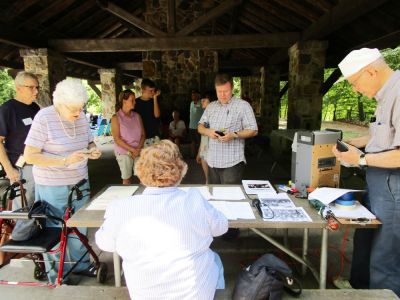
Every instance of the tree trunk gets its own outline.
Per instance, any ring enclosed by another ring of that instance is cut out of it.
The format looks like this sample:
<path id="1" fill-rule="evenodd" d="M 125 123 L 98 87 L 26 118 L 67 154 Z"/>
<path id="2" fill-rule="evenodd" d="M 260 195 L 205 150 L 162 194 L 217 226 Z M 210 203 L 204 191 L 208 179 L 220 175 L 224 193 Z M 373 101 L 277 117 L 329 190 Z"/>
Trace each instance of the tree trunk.
<path id="1" fill-rule="evenodd" d="M 359 121 L 363 122 L 364 120 L 365 122 L 365 114 L 362 100 L 362 96 L 360 94 L 357 99 L 358 105 L 358 107 Z"/>

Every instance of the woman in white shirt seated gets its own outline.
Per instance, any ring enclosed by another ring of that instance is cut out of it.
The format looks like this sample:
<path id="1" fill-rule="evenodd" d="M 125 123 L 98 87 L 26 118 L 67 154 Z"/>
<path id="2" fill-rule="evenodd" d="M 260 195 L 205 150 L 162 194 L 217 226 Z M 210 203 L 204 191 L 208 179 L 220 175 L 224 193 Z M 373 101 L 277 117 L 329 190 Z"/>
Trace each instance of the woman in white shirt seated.
<path id="1" fill-rule="evenodd" d="M 186 134 L 186 126 L 183 120 L 180 120 L 180 115 L 178 111 L 174 110 L 172 114 L 173 119 L 174 120 L 170 122 L 169 129 L 169 137 L 171 141 L 173 141 L 179 148 L 182 139 L 183 139 Z"/>
<path id="2" fill-rule="evenodd" d="M 213 299 L 216 288 L 224 288 L 222 264 L 217 254 L 209 248 L 214 236 L 220 236 L 228 230 L 228 221 L 222 213 L 212 207 L 195 188 L 186 192 L 177 188 L 187 170 L 187 165 L 182 159 L 177 146 L 167 139 L 142 150 L 141 154 L 135 166 L 136 173 L 143 184 L 147 187 L 142 195 L 136 195 L 126 198 L 116 200 L 110 204 L 106 211 L 104 223 L 96 234 L 96 243 L 102 250 L 112 252 L 116 251 L 123 259 L 123 267 L 127 284 L 131 298 L 136 299 Z"/>

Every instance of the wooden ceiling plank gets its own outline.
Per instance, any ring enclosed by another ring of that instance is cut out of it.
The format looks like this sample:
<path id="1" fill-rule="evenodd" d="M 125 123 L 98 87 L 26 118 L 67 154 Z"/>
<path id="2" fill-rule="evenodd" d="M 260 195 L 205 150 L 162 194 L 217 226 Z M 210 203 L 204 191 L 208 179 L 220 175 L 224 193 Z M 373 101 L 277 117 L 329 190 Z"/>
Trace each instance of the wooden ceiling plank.
<path id="1" fill-rule="evenodd" d="M 166 36 L 166 33 L 157 28 L 152 26 L 141 19 L 135 16 L 129 12 L 122 8 L 108 1 L 99 1 L 99 3 L 102 9 L 107 11 L 119 18 L 139 28 L 144 31 L 153 36 Z"/>
<path id="2" fill-rule="evenodd" d="M 202 26 L 206 24 L 224 14 L 236 6 L 240 4 L 241 4 L 242 0 L 226 0 L 213 9 L 209 11 L 204 15 L 200 17 L 195 20 L 190 24 L 185 27 L 178 32 L 177 32 L 176 36 L 186 36 L 193 32 Z"/>
<path id="3" fill-rule="evenodd" d="M 169 34 L 174 34 L 176 29 L 176 5 L 175 0 L 168 0 L 167 10 L 168 8 L 167 15 L 167 30 Z"/>
<path id="4" fill-rule="evenodd" d="M 226 35 L 221 38 L 221 36 L 204 36 L 172 37 L 148 38 L 101 39 L 55 39 L 49 40 L 49 45 L 61 52 L 115 52 L 122 51 L 126 52 L 141 51 L 179 50 L 202 49 L 219 49 L 242 48 L 287 47 L 295 42 L 299 37 L 298 33 L 289 32 L 285 33 L 256 34 L 234 35 Z"/>
<path id="5" fill-rule="evenodd" d="M 302 16 L 313 22 L 315 22 L 319 19 L 319 15 L 303 5 L 302 5 L 300 1 L 286 0 L 273 0 L 275 3 L 285 8 L 294 13 Z M 346 2 L 348 1 L 343 1 Z"/>
<path id="6" fill-rule="evenodd" d="M 22 14 L 24 11 L 33 5 L 35 5 L 39 0 L 20 0 L 18 1 L 14 1 L 13 5 L 9 9 L 7 14 L 5 14 L 6 18 L 3 20 L 6 22 L 11 21 L 11 20 L 14 16 Z"/>
<path id="7" fill-rule="evenodd" d="M 298 16 L 298 15 L 286 10 L 284 11 L 279 10 L 279 8 L 271 3 L 264 0 L 252 0 L 253 3 L 258 6 L 257 10 L 264 10 L 264 14 L 269 14 L 274 16 L 280 20 L 286 23 L 290 22 L 289 23 L 299 29 L 303 29 L 309 26 L 310 22 L 305 18 L 302 16 Z"/>
<path id="8" fill-rule="evenodd" d="M 329 1 L 323 0 L 306 0 L 308 3 L 314 6 L 316 6 L 325 13 L 329 11 L 333 8 L 333 6 Z"/>
<path id="9" fill-rule="evenodd" d="M 73 0 L 56 0 L 58 1 L 53 1 L 50 5 L 33 16 L 31 16 L 27 22 L 22 22 L 22 23 L 18 25 L 18 28 L 24 27 L 29 24 L 33 22 L 34 23 L 42 24 L 49 19 L 54 16 L 63 11 L 75 1 Z"/>
<path id="10" fill-rule="evenodd" d="M 354 20 L 367 13 L 375 9 L 389 0 L 377 0 L 373 1 L 365 0 L 353 0 L 351 1 L 341 1 L 330 11 L 325 14 L 317 21 L 311 24 L 311 26 L 304 30 L 302 34 L 302 40 L 321 39 Z M 288 57 L 287 49 L 276 52 L 269 59 L 270 64 L 277 64 L 287 59 Z"/>
<path id="11" fill-rule="evenodd" d="M 255 16 L 251 19 L 252 21 L 256 20 L 260 20 L 260 21 L 269 23 L 276 27 L 280 31 L 291 31 L 296 30 L 296 27 L 292 24 L 288 22 L 288 18 L 287 18 L 283 20 L 279 18 L 274 15 L 270 14 L 266 11 L 264 11 L 256 6 L 252 5 L 247 5 L 245 9 L 248 12 Z"/>
<path id="12" fill-rule="evenodd" d="M 83 17 L 81 16 L 84 14 L 91 8 L 96 4 L 93 0 L 87 0 L 82 3 L 82 4 L 68 12 L 64 15 L 55 21 L 49 29 L 51 28 L 55 28 L 60 31 L 72 22 L 80 22 Z"/>

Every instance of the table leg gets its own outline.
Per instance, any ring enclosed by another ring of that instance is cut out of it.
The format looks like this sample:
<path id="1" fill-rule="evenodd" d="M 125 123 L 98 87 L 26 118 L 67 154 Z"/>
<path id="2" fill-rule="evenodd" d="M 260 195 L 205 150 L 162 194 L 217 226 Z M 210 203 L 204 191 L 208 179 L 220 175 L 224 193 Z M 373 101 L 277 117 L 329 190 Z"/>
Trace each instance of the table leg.
<path id="1" fill-rule="evenodd" d="M 284 229 L 284 236 L 283 234 L 284 243 L 285 247 L 289 247 L 289 239 L 288 237 L 289 233 L 289 229 Z"/>
<path id="2" fill-rule="evenodd" d="M 115 282 L 115 286 L 117 287 L 121 287 L 121 267 L 120 258 L 117 252 L 114 252 L 113 255 L 114 272 Z"/>
<path id="3" fill-rule="evenodd" d="M 325 289 L 326 287 L 327 264 L 328 241 L 328 229 L 324 228 L 323 230 L 322 228 L 321 247 L 320 267 L 320 281 L 319 285 L 320 289 Z"/>
<path id="4" fill-rule="evenodd" d="M 303 260 L 307 261 L 308 249 L 309 233 L 309 229 L 307 228 L 305 228 L 303 234 L 303 243 L 302 256 Z M 302 275 L 305 276 L 307 271 L 307 266 L 303 264 L 302 267 Z"/>

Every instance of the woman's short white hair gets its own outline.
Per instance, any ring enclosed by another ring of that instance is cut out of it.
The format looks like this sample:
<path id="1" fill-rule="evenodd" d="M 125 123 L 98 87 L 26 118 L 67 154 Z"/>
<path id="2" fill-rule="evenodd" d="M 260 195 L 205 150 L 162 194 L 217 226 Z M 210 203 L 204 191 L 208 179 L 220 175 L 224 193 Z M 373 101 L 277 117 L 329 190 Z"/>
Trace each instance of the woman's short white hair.
<path id="1" fill-rule="evenodd" d="M 87 103 L 88 99 L 88 94 L 86 89 L 80 80 L 68 78 L 63 80 L 57 84 L 54 92 L 53 93 L 53 105 L 57 105 L 61 104 L 69 106 L 83 106 Z"/>

